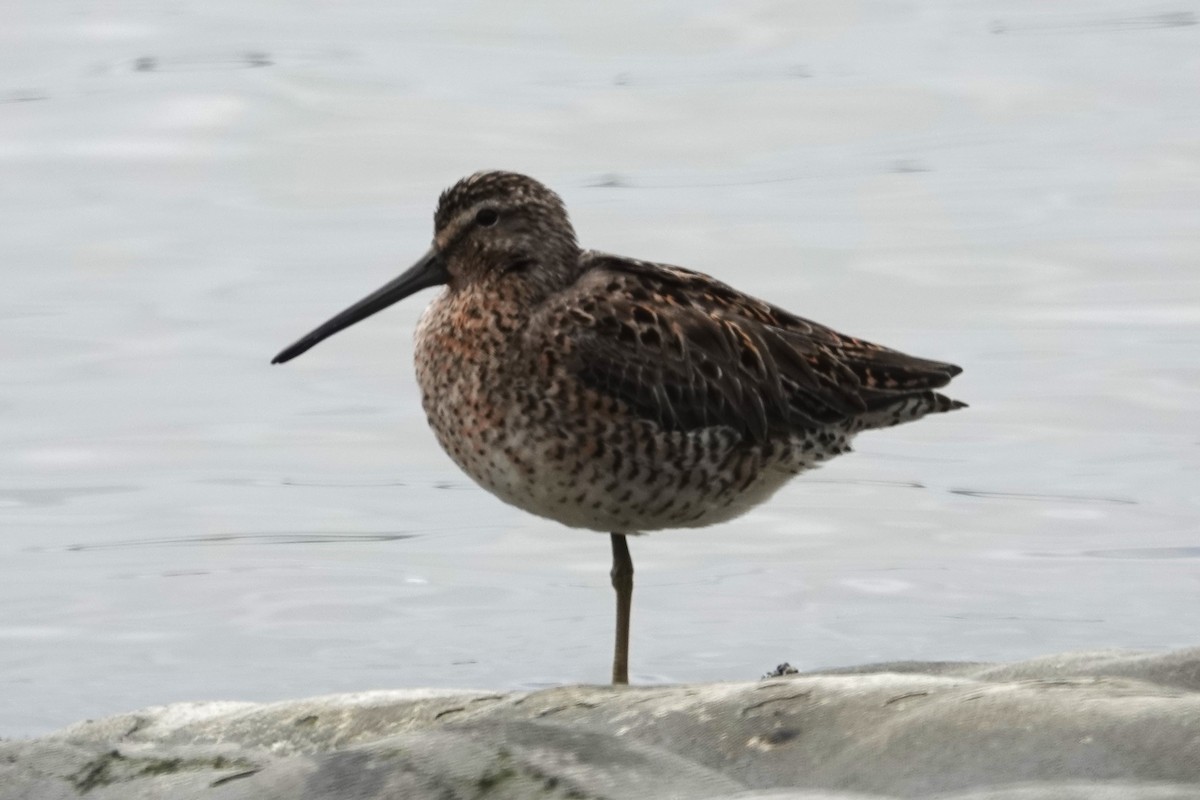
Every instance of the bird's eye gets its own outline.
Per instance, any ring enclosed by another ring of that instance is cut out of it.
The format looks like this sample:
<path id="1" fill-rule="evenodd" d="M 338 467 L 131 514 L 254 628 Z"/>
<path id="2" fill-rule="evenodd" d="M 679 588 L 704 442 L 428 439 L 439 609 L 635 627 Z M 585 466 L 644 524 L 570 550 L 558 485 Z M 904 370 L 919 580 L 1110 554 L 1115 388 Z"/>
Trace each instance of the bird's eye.
<path id="1" fill-rule="evenodd" d="M 479 225 L 485 227 L 491 227 L 497 223 L 499 216 L 498 212 L 490 208 L 484 208 L 477 212 L 475 218 L 475 222 Z"/>

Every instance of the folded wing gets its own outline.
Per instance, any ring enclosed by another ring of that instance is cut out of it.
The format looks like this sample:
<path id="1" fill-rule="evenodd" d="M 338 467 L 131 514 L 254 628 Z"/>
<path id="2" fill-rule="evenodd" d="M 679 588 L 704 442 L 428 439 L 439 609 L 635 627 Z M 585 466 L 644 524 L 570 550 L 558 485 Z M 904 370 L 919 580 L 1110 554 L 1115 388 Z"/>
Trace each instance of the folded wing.
<path id="1" fill-rule="evenodd" d="M 732 428 L 749 440 L 761 443 L 775 436 L 814 429 L 882 409 L 945 385 L 962 370 L 953 365 L 914 357 L 839 333 L 742 293 L 707 276 L 679 268 L 592 253 L 588 270 L 572 288 L 550 301 L 543 312 L 554 316 L 549 327 L 568 343 L 565 367 L 593 390 L 623 403 L 631 412 L 670 430 L 691 430 L 716 426 Z"/>

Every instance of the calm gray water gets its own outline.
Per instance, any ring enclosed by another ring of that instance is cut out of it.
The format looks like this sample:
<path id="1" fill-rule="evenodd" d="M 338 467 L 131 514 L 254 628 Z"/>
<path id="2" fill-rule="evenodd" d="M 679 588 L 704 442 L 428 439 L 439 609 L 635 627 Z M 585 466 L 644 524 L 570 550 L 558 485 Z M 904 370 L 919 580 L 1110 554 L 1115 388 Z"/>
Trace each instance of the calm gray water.
<path id="1" fill-rule="evenodd" d="M 519 687 L 607 679 L 613 613 L 606 538 L 564 529 L 502 505 L 461 477 L 425 428 L 412 375 L 410 333 L 428 296 L 419 296 L 281 368 L 267 365 L 278 348 L 394 275 L 427 247 L 436 193 L 462 175 L 492 166 L 531 172 L 564 194 L 585 245 L 699 268 L 842 330 L 966 367 L 954 390 L 972 409 L 859 439 L 858 453 L 797 481 L 767 506 L 731 524 L 637 540 L 632 670 L 637 682 L 752 679 L 784 659 L 804 669 L 890 659 L 1012 659 L 1072 648 L 1171 648 L 1196 643 L 1200 593 L 1200 20 L 1194 2 L 970 2 L 635 3 L 587 11 L 556 4 L 222 2 L 5 5 L 0 49 L 0 735 L 34 734 L 82 718 L 178 700 L 276 698 L 392 686 Z"/>

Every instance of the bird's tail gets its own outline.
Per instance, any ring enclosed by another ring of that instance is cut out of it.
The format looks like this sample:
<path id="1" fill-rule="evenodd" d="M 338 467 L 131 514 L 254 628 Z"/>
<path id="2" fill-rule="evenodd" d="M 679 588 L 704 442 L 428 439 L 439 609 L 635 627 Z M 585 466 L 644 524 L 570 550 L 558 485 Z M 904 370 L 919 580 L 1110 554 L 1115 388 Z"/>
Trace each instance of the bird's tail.
<path id="1" fill-rule="evenodd" d="M 953 399 L 935 391 L 923 391 L 904 395 L 893 399 L 887 403 L 882 403 L 856 418 L 857 430 L 884 428 L 913 421 L 932 413 L 941 413 L 968 407 L 966 403 Z"/>

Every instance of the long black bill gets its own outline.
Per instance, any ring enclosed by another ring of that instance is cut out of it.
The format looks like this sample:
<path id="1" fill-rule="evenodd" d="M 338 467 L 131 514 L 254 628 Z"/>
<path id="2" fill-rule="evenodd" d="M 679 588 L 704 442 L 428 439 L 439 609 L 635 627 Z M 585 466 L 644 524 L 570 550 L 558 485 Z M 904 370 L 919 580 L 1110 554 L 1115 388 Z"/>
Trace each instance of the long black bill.
<path id="1" fill-rule="evenodd" d="M 272 359 L 272 364 L 284 363 L 302 354 L 323 340 L 422 289 L 447 283 L 449 278 L 444 265 L 436 251 L 431 249 L 414 265 L 398 277 L 367 297 L 338 314 L 286 348 Z"/>

